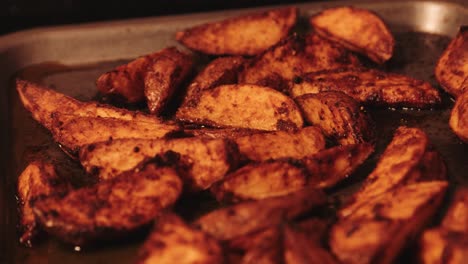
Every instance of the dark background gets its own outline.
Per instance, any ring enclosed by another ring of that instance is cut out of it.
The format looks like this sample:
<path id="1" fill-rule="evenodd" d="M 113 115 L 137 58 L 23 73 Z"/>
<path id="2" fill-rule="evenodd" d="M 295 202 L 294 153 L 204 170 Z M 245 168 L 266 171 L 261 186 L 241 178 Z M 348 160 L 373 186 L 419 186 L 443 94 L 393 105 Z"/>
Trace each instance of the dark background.
<path id="1" fill-rule="evenodd" d="M 213 10 L 221 10 L 248 7 L 305 2 L 310 2 L 314 0 L 298 0 L 294 1 L 278 0 L 272 0 L 268 1 L 264 0 L 230 0 L 226 1 L 202 0 L 167 0 L 165 1 L 157 0 L 150 1 L 106 0 L 5 0 L 0 0 L 0 34 L 4 34 L 32 27 L 62 24 L 70 24 L 87 22 L 129 18 L 155 16 L 208 11 Z"/>

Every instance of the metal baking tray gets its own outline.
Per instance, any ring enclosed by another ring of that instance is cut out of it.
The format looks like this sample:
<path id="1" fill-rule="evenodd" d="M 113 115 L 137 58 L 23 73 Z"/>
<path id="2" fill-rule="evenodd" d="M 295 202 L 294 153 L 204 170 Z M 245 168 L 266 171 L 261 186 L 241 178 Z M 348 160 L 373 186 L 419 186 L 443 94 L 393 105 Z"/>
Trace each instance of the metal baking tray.
<path id="1" fill-rule="evenodd" d="M 137 238 L 125 242 L 77 252 L 72 247 L 64 245 L 52 239 L 46 239 L 36 246 L 30 249 L 19 246 L 16 231 L 15 186 L 17 177 L 26 164 L 27 156 L 36 151 L 55 149 L 48 133 L 29 117 L 28 113 L 22 108 L 11 81 L 17 75 L 54 86 L 58 90 L 82 100 L 91 100 L 97 93 L 93 82 L 99 74 L 129 59 L 172 45 L 179 46 L 174 39 L 174 33 L 178 30 L 208 21 L 213 21 L 263 8 L 228 11 L 137 19 L 99 23 L 42 28 L 19 32 L 0 37 L 0 144 L 1 148 L 0 167 L 3 174 L 0 178 L 0 263 L 132 263 L 143 238 Z M 462 24 L 468 24 L 468 7 L 466 1 L 389 1 L 306 3 L 298 4 L 303 26 L 308 17 L 327 7 L 342 5 L 352 5 L 374 10 L 388 23 L 397 40 L 395 57 L 384 66 L 385 70 L 402 73 L 428 81 L 434 86 L 439 87 L 433 76 L 433 68 L 438 57 Z M 377 122 L 379 139 L 376 152 L 367 164 L 356 175 L 356 179 L 363 179 L 373 167 L 379 155 L 390 139 L 395 128 L 400 125 L 416 126 L 424 129 L 437 149 L 441 152 L 447 163 L 452 186 L 468 184 L 468 145 L 461 143 L 450 130 L 447 124 L 452 101 L 445 94 L 444 103 L 440 108 L 425 111 L 407 110 L 372 109 L 371 113 Z M 353 189 L 356 184 L 347 184 L 339 194 Z"/>

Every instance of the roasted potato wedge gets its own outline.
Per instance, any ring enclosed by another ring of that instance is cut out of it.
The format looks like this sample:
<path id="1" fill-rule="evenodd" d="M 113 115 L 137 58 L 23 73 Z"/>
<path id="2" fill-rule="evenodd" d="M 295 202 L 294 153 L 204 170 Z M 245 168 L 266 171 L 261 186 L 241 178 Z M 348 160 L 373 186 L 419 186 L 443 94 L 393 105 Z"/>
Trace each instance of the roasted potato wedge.
<path id="1" fill-rule="evenodd" d="M 125 139 L 99 143 L 89 145 L 81 149 L 79 156 L 80 162 L 87 172 L 98 175 L 100 179 L 107 179 L 115 177 L 120 173 L 134 168 L 146 159 L 154 157 L 155 155 L 170 151 L 180 154 L 179 160 L 187 164 L 182 164 L 189 167 L 187 175 L 183 175 L 187 185 L 195 189 L 208 189 L 213 183 L 222 179 L 226 173 L 237 166 L 239 155 L 237 147 L 232 141 L 224 139 L 217 139 L 183 138 L 181 139 L 158 139 L 154 140 L 146 139 Z"/>
<path id="2" fill-rule="evenodd" d="M 168 213 L 158 218 L 152 231 L 140 250 L 136 263 L 143 264 L 169 264 L 178 263 L 182 264 L 186 263 L 215 264 L 220 264 L 224 263 L 223 258 L 223 252 L 221 247 L 215 239 L 206 234 L 187 225 L 181 218 L 174 214 Z"/>
<path id="3" fill-rule="evenodd" d="M 468 90 L 462 94 L 457 98 L 454 106 L 451 112 L 449 123 L 450 126 L 457 136 L 466 143 L 468 143 Z"/>
<path id="4" fill-rule="evenodd" d="M 163 112 L 174 94 L 182 92 L 180 87 L 183 82 L 190 74 L 194 64 L 193 59 L 190 55 L 180 52 L 176 49 L 169 48 L 162 51 L 160 55 L 153 59 L 152 63 L 148 66 L 147 71 L 144 75 L 144 93 L 149 111 L 150 113 L 159 115 Z"/>
<path id="5" fill-rule="evenodd" d="M 187 128 L 183 130 L 186 134 L 191 135 L 198 137 L 210 139 L 217 139 L 222 138 L 233 139 L 250 135 L 262 133 L 267 133 L 267 131 L 251 129 L 237 128 L 222 128 L 218 129 L 208 128 Z"/>
<path id="6" fill-rule="evenodd" d="M 310 34 L 305 36 L 300 36 L 294 35 L 280 42 L 246 64 L 245 69 L 239 74 L 239 83 L 247 83 L 270 87 L 283 92 L 288 93 L 293 81 L 295 81 L 296 77 L 304 75 L 306 73 L 329 69 L 339 68 L 351 65 L 356 66 L 360 65 L 359 60 L 352 54 L 346 50 L 331 43 L 315 34 Z"/>
<path id="7" fill-rule="evenodd" d="M 20 243 L 27 246 L 31 246 L 33 241 L 38 234 L 39 228 L 30 204 L 51 195 L 56 195 L 60 196 L 65 194 L 72 190 L 71 185 L 64 179 L 57 175 L 54 165 L 43 161 L 38 160 L 30 163 L 20 175 L 18 179 L 17 190 L 18 204 L 19 218 L 18 225 L 20 233 Z"/>
<path id="8" fill-rule="evenodd" d="M 292 97 L 297 97 L 304 94 L 324 92 L 327 91 L 340 91 L 352 97 L 359 102 L 368 105 L 387 106 L 391 107 L 428 108 L 441 103 L 441 98 L 439 92 L 428 83 L 424 81 L 411 78 L 403 75 L 358 67 L 352 68 L 348 67 L 332 70 L 327 70 L 305 74 L 294 83 L 291 89 L 291 93 Z"/>
<path id="9" fill-rule="evenodd" d="M 287 225 L 284 229 L 284 263 L 289 264 L 337 264 L 338 262 L 333 256 L 330 252 L 320 246 L 313 241 L 311 241 L 307 235 L 294 229 Z"/>
<path id="10" fill-rule="evenodd" d="M 318 34 L 347 48 L 362 54 L 368 57 L 375 62 L 381 64 L 389 60 L 393 54 L 395 43 L 394 37 L 387 26 L 381 18 L 375 13 L 365 9 L 348 6 L 341 6 L 327 9 L 311 17 L 309 22 L 314 29 Z"/>
<path id="11" fill-rule="evenodd" d="M 363 203 L 370 199 L 386 192 L 396 187 L 404 184 L 413 169 L 417 167 L 420 163 L 425 153 L 428 146 L 428 136 L 421 130 L 416 128 L 400 127 L 396 131 L 393 138 L 381 156 L 376 167 L 367 178 L 359 191 L 355 194 L 352 202 L 346 207 L 341 209 L 339 213 L 340 217 L 346 217 L 350 215 Z"/>
<path id="12" fill-rule="evenodd" d="M 326 202 L 326 198 L 323 192 L 314 188 L 307 187 L 299 191 L 284 196 L 269 198 L 257 201 L 253 201 L 245 202 L 216 210 L 205 215 L 196 220 L 194 224 L 202 230 L 220 240 L 229 240 L 270 227 L 275 226 L 285 220 L 292 219 Z"/>
<path id="13" fill-rule="evenodd" d="M 313 155 L 301 159 L 301 163 L 304 167 L 309 175 L 308 184 L 320 188 L 329 188 L 334 186 L 339 182 L 343 180 L 353 173 L 358 167 L 366 161 L 369 156 L 373 153 L 374 149 L 373 144 L 365 143 L 358 144 L 339 146 L 323 150 Z"/>
<path id="14" fill-rule="evenodd" d="M 247 14 L 217 22 L 213 22 L 200 25 L 176 33 L 176 39 L 181 43 L 191 49 L 208 54 L 217 55 L 255 55 L 265 50 L 287 36 L 296 22 L 297 16 L 297 8 L 293 7 L 284 8 Z"/>
<path id="15" fill-rule="evenodd" d="M 116 96 L 128 103 L 132 103 L 144 101 L 145 97 L 145 80 L 148 72 L 153 72 L 163 65 L 173 67 L 162 74 L 173 82 L 177 81 L 179 77 L 183 77 L 191 68 L 193 63 L 192 58 L 188 55 L 179 51 L 174 47 L 170 47 L 138 58 L 126 64 L 119 66 L 112 70 L 101 75 L 96 82 L 96 86 L 101 93 L 107 95 Z M 174 74 L 174 70 L 180 71 Z M 171 76 L 175 78 L 171 80 Z M 169 59 L 172 63 L 168 62 Z"/>
<path id="16" fill-rule="evenodd" d="M 254 85 L 245 84 L 243 85 L 224 85 L 208 90 L 201 92 L 199 100 L 189 105 L 185 105 L 177 110 L 176 119 L 183 122 L 220 127 L 231 127 L 246 128 L 272 131 L 277 130 L 294 130 L 303 126 L 303 122 L 301 114 L 297 106 L 292 99 L 271 88 Z"/>
<path id="17" fill-rule="evenodd" d="M 456 97 L 460 96 L 466 89 L 468 82 L 468 26 L 461 26 L 457 35 L 450 43 L 437 62 L 435 69 L 435 77 L 444 90 L 453 96 Z"/>
<path id="18" fill-rule="evenodd" d="M 221 85 L 228 84 L 233 84 L 237 83 L 237 77 L 245 62 L 245 59 L 239 56 L 230 56 L 226 57 L 220 57 L 215 59 L 208 64 L 195 78 L 190 84 L 187 89 L 186 95 L 183 103 L 191 104 L 190 100 L 196 100 L 200 92 L 206 90 L 214 88 Z"/>
<path id="19" fill-rule="evenodd" d="M 444 229 L 439 229 L 435 228 L 424 232 L 421 238 L 420 249 L 420 263 L 427 264 L 438 264 L 442 263 L 447 264 L 464 264 L 468 258 L 468 238 L 467 234 L 450 232 Z"/>
<path id="20" fill-rule="evenodd" d="M 404 247 L 426 226 L 437 210 L 441 203 L 448 185 L 447 181 L 434 181 L 430 182 L 417 183 L 402 187 L 369 200 L 350 217 L 340 221 L 333 226 L 330 235 L 330 247 L 339 260 L 344 263 L 392 263 Z"/>
<path id="21" fill-rule="evenodd" d="M 294 99 L 303 112 L 305 121 L 312 125 L 319 127 L 325 135 L 337 141 L 340 145 L 355 144 L 365 142 L 371 142 L 375 141 L 374 128 L 370 117 L 352 97 L 340 92 L 331 91 L 329 92 L 323 92 L 315 94 L 306 94 Z"/>
<path id="22" fill-rule="evenodd" d="M 25 108 L 31 113 L 33 118 L 49 130 L 53 129 L 54 116 L 63 115 L 70 117 L 90 117 L 113 118 L 130 121 L 139 122 L 162 123 L 159 119 L 139 112 L 113 107 L 109 105 L 105 105 L 94 102 L 82 102 L 46 87 L 38 84 L 22 80 L 16 80 L 16 89 Z M 63 120 L 67 117 L 61 117 Z"/>
<path id="23" fill-rule="evenodd" d="M 307 183 L 308 177 L 304 169 L 286 161 L 271 161 L 255 164 L 250 164 L 226 176 L 224 180 L 217 185 L 213 186 L 212 191 L 219 201 L 228 200 L 232 201 L 251 200 L 258 200 L 272 197 L 285 195 L 302 189 Z"/>
<path id="24" fill-rule="evenodd" d="M 239 147 L 240 152 L 250 160 L 255 161 L 264 161 L 272 159 L 287 158 L 291 158 L 298 159 L 317 153 L 325 148 L 325 139 L 320 129 L 310 126 L 292 132 L 280 131 L 254 134 L 240 137 L 233 139 Z"/>
<path id="25" fill-rule="evenodd" d="M 120 235 L 124 235 L 150 223 L 163 209 L 172 205 L 178 198 L 182 190 L 182 181 L 174 170 L 170 168 L 160 168 L 150 163 L 137 170 L 127 172 L 113 179 L 101 182 L 91 187 L 86 187 L 70 192 L 63 197 L 57 196 L 51 196 L 32 203 L 34 213 L 41 226 L 49 233 L 66 242 L 76 245 L 82 245 L 95 242 L 100 240 L 111 239 Z"/>
<path id="26" fill-rule="evenodd" d="M 179 130 L 179 127 L 175 125 L 165 124 L 158 121 L 154 122 L 123 120 L 116 118 L 88 117 L 78 117 L 62 115 L 58 115 L 54 117 L 54 123 L 52 127 L 52 132 L 55 141 L 73 152 L 79 150 L 82 146 L 100 142 L 109 141 L 126 138 L 153 139 L 162 138 L 171 133 Z"/>

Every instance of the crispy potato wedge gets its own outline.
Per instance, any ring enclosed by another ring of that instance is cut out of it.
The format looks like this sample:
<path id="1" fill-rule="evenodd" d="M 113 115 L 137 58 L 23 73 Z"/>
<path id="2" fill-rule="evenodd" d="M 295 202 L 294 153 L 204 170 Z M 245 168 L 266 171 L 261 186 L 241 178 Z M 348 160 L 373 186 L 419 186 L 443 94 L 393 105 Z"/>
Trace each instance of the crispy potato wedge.
<path id="1" fill-rule="evenodd" d="M 82 146 L 100 142 L 109 141 L 116 139 L 130 138 L 151 139 L 163 138 L 165 136 L 179 130 L 179 126 L 167 124 L 159 122 L 143 122 L 127 120 L 123 120 L 116 118 L 88 117 L 78 117 L 62 115 L 58 115 L 54 117 L 54 123 L 52 127 L 52 132 L 55 141 L 73 152 L 79 150 Z"/>
<path id="2" fill-rule="evenodd" d="M 206 128 L 197 128 L 193 129 L 187 128 L 183 130 L 186 134 L 198 137 L 210 139 L 221 139 L 219 138 L 235 139 L 239 137 L 242 137 L 254 134 L 267 133 L 267 131 L 251 129 L 237 128 L 222 128 L 218 129 Z"/>
<path id="3" fill-rule="evenodd" d="M 468 90 L 462 94 L 457 98 L 454 106 L 451 112 L 449 123 L 450 126 L 457 136 L 466 143 L 468 143 Z"/>
<path id="4" fill-rule="evenodd" d="M 300 36 L 294 35 L 280 42 L 246 64 L 245 69 L 239 74 L 239 83 L 247 83 L 270 87 L 286 93 L 288 93 L 291 86 L 296 77 L 304 75 L 306 73 L 329 69 L 339 68 L 351 65 L 356 66 L 360 65 L 359 60 L 352 54 L 346 50 L 322 38 L 315 34 L 311 34 L 304 36 Z"/>
<path id="5" fill-rule="evenodd" d="M 294 99 L 303 112 L 305 121 L 320 128 L 326 136 L 336 140 L 340 145 L 355 144 L 365 142 L 373 142 L 375 139 L 373 124 L 369 116 L 361 107 L 358 102 L 351 97 L 341 92 L 329 91 L 331 92 L 323 92 L 315 94 L 306 94 Z"/>
<path id="6" fill-rule="evenodd" d="M 456 97 L 460 96 L 466 89 L 468 81 L 468 26 L 461 26 L 457 35 L 450 43 L 437 62 L 435 69 L 435 77 L 444 90 L 453 96 Z"/>
<path id="7" fill-rule="evenodd" d="M 70 192 L 65 197 L 53 196 L 40 200 L 32 204 L 33 211 L 42 227 L 49 233 L 66 242 L 76 245 L 83 245 L 101 240 L 112 239 L 119 236 L 124 235 L 150 223 L 163 209 L 172 205 L 178 198 L 182 190 L 182 181 L 174 170 L 170 168 L 160 168 L 150 163 L 137 170 L 127 172 L 113 179 L 101 182 L 91 187 L 86 187 Z"/>
<path id="8" fill-rule="evenodd" d="M 71 185 L 64 179 L 57 175 L 54 165 L 43 161 L 37 160 L 30 163 L 19 176 L 17 186 L 18 208 L 19 216 L 18 225 L 20 233 L 20 243 L 27 246 L 31 246 L 39 231 L 38 225 L 34 215 L 30 204 L 51 195 L 64 195 L 72 189 Z"/>
<path id="9" fill-rule="evenodd" d="M 307 183 L 307 175 L 303 168 L 296 166 L 290 162 L 286 161 L 272 161 L 255 164 L 249 164 L 234 172 L 226 176 L 224 180 L 217 185 L 213 186 L 212 191 L 219 201 L 225 201 L 258 200 L 278 196 L 282 196 L 302 189 Z"/>
<path id="10" fill-rule="evenodd" d="M 173 82 L 177 81 L 177 75 L 184 76 L 189 71 L 193 64 L 192 59 L 189 55 L 178 51 L 175 47 L 169 47 L 158 51 L 138 58 L 126 64 L 119 66 L 112 70 L 101 75 L 96 82 L 96 86 L 101 93 L 107 95 L 116 96 L 128 103 L 133 103 L 143 101 L 145 98 L 145 79 L 148 72 L 154 72 L 153 65 L 156 64 L 155 68 L 157 69 L 162 66 L 162 61 L 166 62 L 163 66 L 168 66 L 175 67 L 170 70 L 164 72 L 165 77 L 175 75 L 174 76 Z M 173 71 L 177 69 L 179 72 L 174 75 Z M 167 62 L 168 57 L 173 64 Z M 158 61 L 162 58 L 166 58 L 160 61 Z"/>
<path id="11" fill-rule="evenodd" d="M 441 99 L 439 92 L 427 82 L 402 75 L 393 73 L 388 73 L 372 69 L 359 67 L 349 68 L 343 68 L 310 73 L 304 75 L 293 84 L 290 94 L 294 97 L 310 93 L 314 94 L 327 91 L 340 91 L 352 97 L 359 102 L 367 105 L 388 106 L 393 107 L 428 108 L 440 103 Z"/>
<path id="12" fill-rule="evenodd" d="M 301 163 L 305 168 L 310 178 L 308 180 L 308 184 L 320 188 L 328 188 L 332 187 L 349 176 L 373 153 L 374 149 L 373 144 L 365 143 L 358 144 L 339 146 L 323 150 L 313 155 L 301 159 Z"/>
<path id="13" fill-rule="evenodd" d="M 144 114 L 140 112 L 132 111 L 101 104 L 94 102 L 82 102 L 46 87 L 38 84 L 22 80 L 16 80 L 16 89 L 25 108 L 31 113 L 33 118 L 51 131 L 55 116 L 64 115 L 71 117 L 92 117 L 113 118 L 137 122 L 162 123 L 158 118 Z"/>
<path id="14" fill-rule="evenodd" d="M 396 131 L 393 138 L 381 156 L 376 167 L 368 177 L 359 191 L 354 195 L 353 200 L 349 205 L 341 209 L 339 213 L 340 217 L 346 217 L 350 215 L 363 203 L 398 186 L 403 184 L 408 179 L 408 175 L 411 175 L 411 171 L 420 164 L 428 145 L 428 137 L 423 131 L 417 128 L 399 127 Z"/>
<path id="15" fill-rule="evenodd" d="M 186 95 L 183 103 L 191 104 L 190 100 L 197 100 L 197 97 L 201 91 L 211 89 L 221 85 L 228 84 L 233 84 L 237 83 L 237 77 L 245 62 L 245 59 L 239 56 L 230 56 L 226 57 L 220 57 L 213 60 L 200 72 L 190 84 L 187 89 Z"/>
<path id="16" fill-rule="evenodd" d="M 125 139 L 99 143 L 89 145 L 81 149 L 79 156 L 82 165 L 88 173 L 97 174 L 100 179 L 107 179 L 115 177 L 120 173 L 132 169 L 145 160 L 154 156 L 168 151 L 172 151 L 181 155 L 175 162 L 181 161 L 184 166 L 190 166 L 187 175 L 181 175 L 189 186 L 195 189 L 208 189 L 213 183 L 222 179 L 226 173 L 237 166 L 239 155 L 237 147 L 232 141 L 225 139 L 217 139 L 183 138 L 181 139 L 158 139 L 154 140 L 146 139 Z"/>
<path id="17" fill-rule="evenodd" d="M 468 258 L 468 238 L 467 234 L 451 232 L 444 229 L 434 228 L 436 229 L 431 229 L 424 232 L 421 238 L 420 249 L 420 263 L 427 264 L 438 264 L 442 263 L 447 264 L 464 264 Z"/>
<path id="18" fill-rule="evenodd" d="M 284 229 L 284 263 L 289 264 L 337 264 L 338 262 L 333 256 L 333 255 L 313 241 L 311 241 L 307 235 L 294 229 L 287 225 Z"/>
<path id="19" fill-rule="evenodd" d="M 264 161 L 272 159 L 286 158 L 288 157 L 298 159 L 317 153 L 325 148 L 325 139 L 320 129 L 310 126 L 292 132 L 280 131 L 254 134 L 240 137 L 233 139 L 239 147 L 240 152 L 250 160 L 255 161 Z"/>
<path id="20" fill-rule="evenodd" d="M 330 246 L 334 253 L 341 262 L 348 263 L 392 263 L 401 251 L 428 223 L 436 212 L 441 203 L 448 185 L 447 181 L 434 181 L 414 184 L 402 187 L 369 200 L 350 217 L 340 221 L 332 227 L 330 238 Z"/>
<path id="21" fill-rule="evenodd" d="M 341 6 L 327 9 L 311 17 L 309 22 L 314 29 L 318 34 L 347 48 L 362 54 L 368 57 L 376 63 L 382 64 L 390 59 L 393 54 L 395 43 L 394 37 L 387 26 L 381 18 L 375 13 L 365 9 L 348 6 Z"/>
<path id="22" fill-rule="evenodd" d="M 245 84 L 243 85 L 224 85 L 208 90 L 202 92 L 198 101 L 190 105 L 179 108 L 176 114 L 176 119 L 183 122 L 220 127 L 231 127 L 246 128 L 272 131 L 277 130 L 294 130 L 303 126 L 303 122 L 301 114 L 297 106 L 293 100 L 277 91 L 266 87 Z"/>
<path id="23" fill-rule="evenodd" d="M 162 51 L 160 55 L 153 59 L 152 63 L 148 66 L 147 71 L 144 75 L 144 93 L 149 111 L 150 113 L 159 115 L 163 112 L 174 94 L 182 92 L 180 91 L 180 87 L 184 80 L 188 77 L 192 70 L 194 62 L 192 56 L 181 52 L 174 48 L 169 48 Z"/>
<path id="24" fill-rule="evenodd" d="M 204 233 L 189 226 L 178 216 L 172 213 L 168 213 L 158 218 L 152 231 L 140 250 L 138 256 L 136 263 L 143 264 L 151 264 L 155 263 L 159 264 L 188 263 L 193 263 L 220 264 L 224 263 L 223 258 L 223 252 L 221 247 L 215 239 Z"/>
<path id="25" fill-rule="evenodd" d="M 229 240 L 269 227 L 275 226 L 285 220 L 292 219 L 326 202 L 326 198 L 323 192 L 314 188 L 308 187 L 294 193 L 284 196 L 269 198 L 257 201 L 253 201 L 245 202 L 216 210 L 205 215 L 196 220 L 194 224 L 202 230 L 220 240 Z"/>
<path id="26" fill-rule="evenodd" d="M 176 33 L 176 39 L 181 43 L 189 48 L 203 53 L 215 55 L 222 55 L 226 54 L 233 55 L 255 55 L 265 50 L 287 36 L 296 22 L 297 16 L 297 8 L 293 7 L 284 8 L 247 14 L 217 22 L 213 22 L 200 25 Z"/>

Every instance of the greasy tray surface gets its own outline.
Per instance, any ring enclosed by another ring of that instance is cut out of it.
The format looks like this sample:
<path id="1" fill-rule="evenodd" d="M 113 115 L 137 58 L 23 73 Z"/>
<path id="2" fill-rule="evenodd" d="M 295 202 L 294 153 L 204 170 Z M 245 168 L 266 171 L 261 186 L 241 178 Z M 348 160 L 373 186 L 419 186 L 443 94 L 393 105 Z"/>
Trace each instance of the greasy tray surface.
<path id="1" fill-rule="evenodd" d="M 93 82 L 99 74 L 128 59 L 175 44 L 174 31 L 211 20 L 217 20 L 251 10 L 234 11 L 166 17 L 41 29 L 12 34 L 0 38 L 0 84 L 2 88 L 0 94 L 1 149 L 0 168 L 5 172 L 0 181 L 0 214 L 1 220 L 0 263 L 132 263 L 141 238 L 124 243 L 76 253 L 71 248 L 51 240 L 46 240 L 34 249 L 24 249 L 17 245 L 14 189 L 17 176 L 24 167 L 26 157 L 35 150 L 46 149 L 56 150 L 47 132 L 31 119 L 21 106 L 10 82 L 15 73 L 26 67 L 21 75 L 55 86 L 58 90 L 83 100 L 90 100 L 97 93 Z M 440 2 L 379 2 L 354 2 L 353 5 L 374 10 L 384 18 L 395 35 L 397 43 L 395 58 L 385 65 L 385 70 L 403 73 L 425 80 L 438 87 L 433 75 L 435 62 L 460 24 L 468 24 L 468 8 L 457 4 Z M 442 153 L 449 167 L 451 184 L 468 184 L 467 145 L 461 143 L 448 128 L 449 107 L 454 103 L 446 96 L 444 107 L 430 111 L 393 111 L 380 109 L 370 111 L 379 126 L 377 134 L 381 136 L 377 146 L 377 152 L 358 174 L 358 178 L 363 178 L 372 168 L 378 155 L 388 142 L 395 128 L 399 125 L 417 126 L 425 130 L 438 150 Z M 343 2 L 300 4 L 301 17 L 306 18 L 324 8 L 343 4 Z M 38 63 L 42 65 L 29 67 Z"/>

